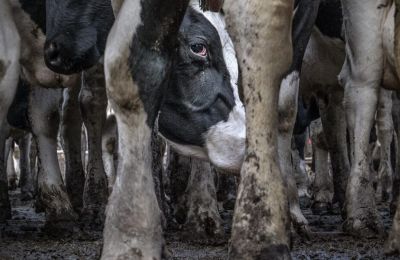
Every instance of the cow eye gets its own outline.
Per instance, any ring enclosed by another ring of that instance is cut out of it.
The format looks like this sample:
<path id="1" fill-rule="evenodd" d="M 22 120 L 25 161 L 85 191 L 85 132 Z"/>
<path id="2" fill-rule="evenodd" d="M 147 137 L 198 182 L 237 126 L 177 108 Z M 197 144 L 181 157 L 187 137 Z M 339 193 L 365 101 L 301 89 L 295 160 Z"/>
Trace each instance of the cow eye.
<path id="1" fill-rule="evenodd" d="M 192 52 L 197 55 L 201 56 L 202 57 L 206 57 L 207 55 L 207 47 L 206 49 L 205 45 L 201 44 L 192 44 L 190 47 Z"/>

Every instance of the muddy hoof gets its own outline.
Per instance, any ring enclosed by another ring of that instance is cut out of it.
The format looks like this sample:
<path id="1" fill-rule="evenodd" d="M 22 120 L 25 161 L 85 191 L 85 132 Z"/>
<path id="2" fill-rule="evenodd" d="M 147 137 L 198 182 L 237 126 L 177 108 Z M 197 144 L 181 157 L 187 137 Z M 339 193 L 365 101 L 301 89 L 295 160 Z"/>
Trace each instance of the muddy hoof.
<path id="1" fill-rule="evenodd" d="M 372 217 L 368 219 L 357 219 L 351 218 L 346 220 L 343 224 L 343 230 L 350 235 L 355 237 L 364 238 L 381 238 L 385 236 L 386 234 L 382 223 L 380 223 L 375 217 L 375 219 Z"/>
<path id="2" fill-rule="evenodd" d="M 321 202 L 315 202 L 311 205 L 311 209 L 314 215 L 326 215 L 331 209 L 332 208 L 330 204 L 329 203 Z"/>

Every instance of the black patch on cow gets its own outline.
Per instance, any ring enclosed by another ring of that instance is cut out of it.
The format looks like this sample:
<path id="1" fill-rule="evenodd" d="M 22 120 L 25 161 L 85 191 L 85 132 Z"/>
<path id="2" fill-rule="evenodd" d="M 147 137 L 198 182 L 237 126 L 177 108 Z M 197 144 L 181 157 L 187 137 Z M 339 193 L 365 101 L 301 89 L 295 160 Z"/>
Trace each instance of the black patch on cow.
<path id="1" fill-rule="evenodd" d="M 45 35 L 46 31 L 46 0 L 19 0 L 21 7 L 30 17 L 38 26 L 43 32 Z"/>
<path id="2" fill-rule="evenodd" d="M 138 27 L 136 32 L 133 36 L 129 61 L 133 79 L 139 87 L 139 93 L 148 117 L 147 123 L 152 127 L 154 123 L 161 104 L 163 95 L 167 86 L 172 64 L 177 51 L 178 41 L 177 42 L 179 28 L 188 5 L 188 0 L 178 1 L 173 2 L 162 0 L 141 0 L 141 18 L 142 24 Z"/>
<path id="3" fill-rule="evenodd" d="M 320 5 L 318 15 L 316 21 L 316 26 L 321 32 L 323 34 L 330 37 L 343 39 L 342 34 L 342 28 L 343 18 L 341 2 L 340 0 L 323 0 Z"/>
<path id="4" fill-rule="evenodd" d="M 177 143 L 201 146 L 204 144 L 204 135 L 211 127 L 222 121 L 226 121 L 235 104 L 234 96 L 232 87 L 230 83 L 230 76 L 223 55 L 223 50 L 218 32 L 212 24 L 201 14 L 189 7 L 180 29 L 179 40 L 179 54 L 176 58 L 165 99 L 162 106 L 159 120 L 160 132 L 170 140 Z M 206 46 L 208 54 L 206 58 L 196 56 L 191 50 L 191 45 L 202 44 Z"/>
<path id="5" fill-rule="evenodd" d="M 29 97 L 30 87 L 28 83 L 20 78 L 15 96 L 13 101 L 8 111 L 7 117 L 8 123 L 12 126 L 23 130 L 30 131 L 31 129 L 29 118 L 28 110 L 29 106 Z"/>

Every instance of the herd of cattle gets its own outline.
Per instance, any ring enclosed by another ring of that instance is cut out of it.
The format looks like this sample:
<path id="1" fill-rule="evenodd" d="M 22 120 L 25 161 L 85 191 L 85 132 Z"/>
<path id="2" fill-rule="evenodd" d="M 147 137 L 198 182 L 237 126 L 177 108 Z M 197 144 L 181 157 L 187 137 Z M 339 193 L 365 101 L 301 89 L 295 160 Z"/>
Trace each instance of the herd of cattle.
<path id="1" fill-rule="evenodd" d="M 163 250 L 162 221 L 165 211 L 165 201 L 163 171 L 171 164 L 186 163 L 190 169 L 189 183 L 183 188 L 194 205 L 187 215 L 194 214 L 200 222 L 204 215 L 215 222 L 210 237 L 222 231 L 215 196 L 214 171 L 233 173 L 239 172 L 246 154 L 246 122 L 241 83 L 241 70 L 223 12 L 203 11 L 204 3 L 198 0 L 151 0 L 147 1 L 129 0 L 36 0 L 0 0 L 0 223 L 6 222 L 12 215 L 7 189 L 17 186 L 15 175 L 6 176 L 10 166 L 14 144 L 18 144 L 21 198 L 25 200 L 36 199 L 36 209 L 45 211 L 47 228 L 69 228 L 69 224 L 80 222 L 87 228 L 104 229 L 103 259 L 116 259 L 123 256 L 134 256 L 139 259 L 160 259 Z M 300 234 L 310 235 L 307 220 L 300 211 L 299 196 L 308 196 L 309 191 L 297 181 L 307 178 L 304 165 L 304 150 L 307 130 L 312 123 L 315 170 L 313 209 L 319 212 L 336 203 L 342 211 L 344 231 L 355 236 L 367 237 L 385 233 L 377 210 L 376 198 L 390 202 L 391 213 L 396 212 L 400 183 L 400 97 L 395 93 L 400 87 L 397 64 L 395 29 L 396 0 L 296 0 L 294 6 L 292 30 L 293 61 L 281 84 L 278 105 L 278 148 L 279 164 L 286 188 L 292 225 Z M 397 211 L 387 245 L 388 254 L 400 251 L 400 212 Z M 65 170 L 61 170 L 58 157 L 59 139 L 65 156 Z M 372 145 L 379 145 L 379 154 L 373 152 Z M 171 151 L 193 158 L 188 161 Z M 228 184 L 227 176 L 217 174 Z M 169 185 L 181 182 L 170 179 Z M 219 187 L 228 188 L 235 185 L 227 184 Z M 175 172 L 170 177 L 180 179 Z M 85 130 L 82 139 L 82 124 Z"/>

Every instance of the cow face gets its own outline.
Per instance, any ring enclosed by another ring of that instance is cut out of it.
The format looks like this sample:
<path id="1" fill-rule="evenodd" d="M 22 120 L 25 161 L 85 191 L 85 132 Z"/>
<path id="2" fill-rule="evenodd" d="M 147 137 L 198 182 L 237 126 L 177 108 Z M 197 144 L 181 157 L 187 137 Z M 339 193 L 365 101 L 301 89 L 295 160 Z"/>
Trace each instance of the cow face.
<path id="1" fill-rule="evenodd" d="M 237 85 L 238 77 L 238 66 L 232 42 L 225 29 L 225 23 L 221 14 L 208 12 L 204 13 L 195 5 L 191 6 L 187 11 L 180 29 L 179 40 L 179 50 L 172 71 L 169 84 L 159 116 L 159 129 L 161 133 L 170 143 L 176 149 L 182 153 L 210 160 L 215 166 L 226 169 L 235 170 L 240 168 L 244 154 L 245 146 L 245 117 L 244 108 L 239 98 Z"/>
<path id="2" fill-rule="evenodd" d="M 70 74 L 78 72 L 91 67 L 97 63 L 104 52 L 108 33 L 113 23 L 114 19 L 110 0 L 88 0 L 84 1 L 78 0 L 46 0 L 46 26 L 45 61 L 47 66 L 55 72 L 65 74 Z"/>

